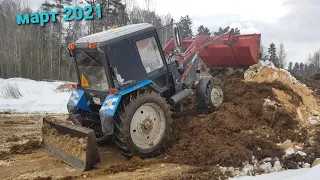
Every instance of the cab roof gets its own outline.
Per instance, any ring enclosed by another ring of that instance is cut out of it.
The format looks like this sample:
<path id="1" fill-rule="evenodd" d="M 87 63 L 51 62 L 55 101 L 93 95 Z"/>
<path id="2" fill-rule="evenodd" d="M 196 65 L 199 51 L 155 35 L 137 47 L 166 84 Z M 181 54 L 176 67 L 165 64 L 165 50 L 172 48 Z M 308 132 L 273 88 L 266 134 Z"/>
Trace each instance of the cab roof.
<path id="1" fill-rule="evenodd" d="M 154 30 L 155 28 L 152 24 L 146 23 L 138 23 L 140 24 L 135 24 L 123 26 L 118 28 L 111 29 L 90 35 L 79 38 L 75 43 L 75 45 L 79 47 L 79 46 L 84 45 L 86 48 L 88 43 L 94 43 L 94 42 L 101 46 L 102 46 L 113 43 L 114 42 L 120 41 L 124 39 L 129 38 L 138 34 L 141 34 L 146 32 L 147 31 Z"/>

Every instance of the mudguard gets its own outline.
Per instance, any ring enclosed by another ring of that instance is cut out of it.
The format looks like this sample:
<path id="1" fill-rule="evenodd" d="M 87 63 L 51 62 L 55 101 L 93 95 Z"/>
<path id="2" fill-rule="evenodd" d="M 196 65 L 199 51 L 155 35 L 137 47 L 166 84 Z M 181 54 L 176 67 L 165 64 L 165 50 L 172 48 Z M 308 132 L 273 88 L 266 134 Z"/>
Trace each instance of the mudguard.
<path id="1" fill-rule="evenodd" d="M 109 94 L 106 98 L 99 112 L 100 116 L 101 123 L 102 127 L 102 131 L 105 135 L 109 135 L 113 134 L 113 128 L 114 126 L 113 117 L 115 114 L 117 110 L 117 108 L 121 100 L 122 96 L 127 94 L 133 91 L 152 83 L 152 81 L 150 80 L 144 80 L 132 86 L 126 88 L 119 91 L 119 94 Z"/>
<path id="2" fill-rule="evenodd" d="M 76 108 L 79 108 L 84 110 L 89 111 L 90 109 L 87 103 L 87 99 L 83 90 L 74 88 L 70 97 L 67 105 L 69 113 L 75 111 Z"/>

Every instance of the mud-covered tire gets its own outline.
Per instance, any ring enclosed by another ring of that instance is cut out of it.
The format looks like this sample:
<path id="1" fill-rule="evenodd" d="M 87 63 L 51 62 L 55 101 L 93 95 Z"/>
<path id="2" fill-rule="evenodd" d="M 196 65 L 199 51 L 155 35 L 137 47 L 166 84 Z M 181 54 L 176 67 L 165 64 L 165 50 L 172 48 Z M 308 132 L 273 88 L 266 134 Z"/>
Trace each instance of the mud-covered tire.
<path id="1" fill-rule="evenodd" d="M 125 155 L 130 157 L 134 156 L 138 156 L 142 158 L 154 157 L 159 155 L 167 150 L 168 146 L 167 142 L 169 141 L 171 130 L 171 115 L 170 108 L 165 99 L 155 92 L 137 91 L 123 98 L 117 112 L 115 118 L 114 141 L 120 151 Z M 145 111 L 149 111 L 149 119 L 144 117 L 148 115 Z M 152 134 L 153 130 L 159 133 Z M 157 118 L 155 112 L 157 112 L 159 116 Z M 148 142 L 157 142 L 153 144 Z"/>
<path id="2" fill-rule="evenodd" d="M 202 114 L 207 114 L 217 110 L 223 102 L 224 100 L 224 90 L 222 86 L 220 81 L 211 77 L 206 77 L 202 79 L 201 79 L 196 90 L 196 109 L 197 113 Z"/>

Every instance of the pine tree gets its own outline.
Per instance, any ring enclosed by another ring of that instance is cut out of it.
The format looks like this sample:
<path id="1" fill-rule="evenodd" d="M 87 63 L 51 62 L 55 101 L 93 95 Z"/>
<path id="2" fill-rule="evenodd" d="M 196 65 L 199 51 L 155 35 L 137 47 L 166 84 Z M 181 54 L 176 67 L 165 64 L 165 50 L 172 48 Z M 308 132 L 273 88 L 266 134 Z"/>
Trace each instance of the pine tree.
<path id="1" fill-rule="evenodd" d="M 299 70 L 300 73 L 298 74 L 301 76 L 305 76 L 304 69 L 304 63 L 300 63 L 299 67 L 300 65 Z"/>
<path id="2" fill-rule="evenodd" d="M 271 43 L 269 49 L 268 47 L 269 61 L 270 61 L 277 67 L 279 68 L 280 66 L 279 60 L 277 56 L 277 51 L 274 43 Z"/>
<path id="3" fill-rule="evenodd" d="M 261 42 L 259 52 L 259 58 L 260 60 L 265 61 L 269 59 L 268 54 L 265 50 L 265 48 L 262 44 Z"/>
<path id="4" fill-rule="evenodd" d="M 214 32 L 215 37 L 216 36 L 229 32 L 231 28 L 229 27 L 231 26 L 227 26 L 227 28 L 226 26 L 223 30 L 220 26 L 217 32 Z M 237 28 L 235 28 L 234 31 L 235 31 L 235 35 L 239 35 L 240 34 L 240 30 Z"/>
<path id="5" fill-rule="evenodd" d="M 293 62 L 289 62 L 288 71 L 291 72 L 292 72 L 293 68 Z"/>
<path id="6" fill-rule="evenodd" d="M 304 73 L 306 77 L 309 77 L 310 75 L 308 68 L 307 62 L 306 64 L 305 62 L 304 69 Z"/>
<path id="7" fill-rule="evenodd" d="M 193 23 L 189 16 L 187 15 L 185 16 L 180 18 L 180 29 L 181 37 L 191 37 L 193 35 L 192 28 L 192 23 Z"/>
<path id="8" fill-rule="evenodd" d="M 281 68 L 285 68 L 283 67 L 286 66 L 286 57 L 287 55 L 285 51 L 283 43 L 280 43 L 280 45 L 278 53 L 278 57 L 279 63 Z"/>
<path id="9" fill-rule="evenodd" d="M 297 75 L 299 74 L 299 69 L 300 69 L 299 67 L 299 63 L 296 62 L 293 69 L 293 73 Z"/>
<path id="10" fill-rule="evenodd" d="M 93 18 L 95 19 L 93 19 L 88 23 L 90 27 L 89 30 L 89 34 L 90 34 L 103 31 L 108 29 L 115 25 L 119 26 L 123 26 L 128 24 L 129 20 L 129 16 L 127 11 L 125 10 L 127 9 L 125 4 L 120 0 L 86 0 L 86 2 L 92 6 L 95 6 L 100 5 L 102 14 L 102 18 L 100 19 Z M 96 12 L 94 12 L 94 16 L 96 17 Z"/>
<path id="11" fill-rule="evenodd" d="M 316 70 L 316 68 L 314 64 L 312 62 L 309 66 L 309 71 L 310 75 L 308 76 L 313 76 L 315 74 Z"/>
<path id="12" fill-rule="evenodd" d="M 202 25 L 201 24 L 198 28 L 198 35 L 202 35 L 209 36 L 211 35 L 210 29 L 209 28 Z"/>
<path id="13" fill-rule="evenodd" d="M 318 52 L 315 52 L 312 59 L 313 59 L 313 63 L 315 66 L 315 68 L 319 68 L 320 66 L 320 52 L 316 51 Z"/>

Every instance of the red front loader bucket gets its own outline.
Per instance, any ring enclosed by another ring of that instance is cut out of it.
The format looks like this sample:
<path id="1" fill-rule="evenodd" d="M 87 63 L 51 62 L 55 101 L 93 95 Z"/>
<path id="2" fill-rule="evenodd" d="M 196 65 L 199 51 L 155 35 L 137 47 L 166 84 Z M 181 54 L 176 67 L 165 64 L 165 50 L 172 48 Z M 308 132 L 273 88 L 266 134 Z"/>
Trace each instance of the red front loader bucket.
<path id="1" fill-rule="evenodd" d="M 218 67 L 247 67 L 258 63 L 259 59 L 259 54 L 261 34 L 249 34 L 247 35 L 239 35 L 235 37 L 239 38 L 234 42 L 233 46 L 229 46 L 224 44 L 218 44 L 214 43 L 206 45 L 200 52 L 200 56 L 204 62 L 209 68 Z M 220 38 L 227 41 L 229 36 L 224 36 Z"/>

